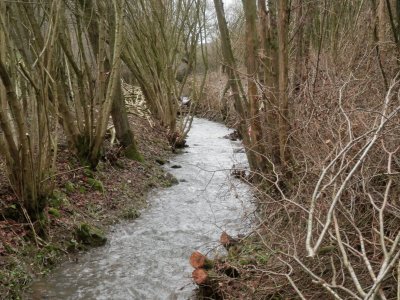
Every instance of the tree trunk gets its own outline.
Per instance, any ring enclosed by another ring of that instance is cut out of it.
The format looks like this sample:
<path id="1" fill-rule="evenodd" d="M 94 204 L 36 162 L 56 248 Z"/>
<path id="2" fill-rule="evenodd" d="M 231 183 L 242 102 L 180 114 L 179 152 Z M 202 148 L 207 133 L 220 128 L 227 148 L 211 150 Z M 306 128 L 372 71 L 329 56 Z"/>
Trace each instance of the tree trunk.
<path id="1" fill-rule="evenodd" d="M 263 79 L 265 86 L 264 95 L 266 115 L 265 116 L 266 141 L 268 146 L 266 150 L 273 163 L 278 164 L 280 163 L 280 153 L 278 129 L 279 125 L 279 115 L 278 96 L 279 92 L 278 73 L 278 51 L 277 38 L 276 9 L 276 2 L 268 2 L 269 8 L 267 13 L 266 0 L 259 0 L 259 11 L 261 27 L 261 41 L 263 50 Z"/>
<path id="2" fill-rule="evenodd" d="M 245 148 L 250 167 L 253 171 L 257 169 L 257 160 L 255 154 L 251 149 L 251 142 L 248 134 L 247 113 L 247 102 L 242 93 L 240 92 L 244 89 L 241 88 L 240 79 L 237 73 L 236 65 L 231 44 L 230 38 L 224 11 L 222 0 L 214 0 L 214 4 L 217 16 L 218 24 L 221 37 L 221 45 L 224 61 L 227 67 L 227 72 L 234 101 L 234 107 L 239 116 L 239 130 L 242 135 Z"/>
<path id="3" fill-rule="evenodd" d="M 263 142 L 261 124 L 259 109 L 260 108 L 258 92 L 256 81 L 258 73 L 257 62 L 258 42 L 256 21 L 257 17 L 257 9 L 256 0 L 242 0 L 245 15 L 246 25 L 246 62 L 247 70 L 248 88 L 249 114 L 251 134 L 250 133 L 251 145 L 251 151 L 254 152 L 257 160 L 257 167 L 258 171 L 265 172 L 267 162 L 265 158 L 265 152 Z"/>
<path id="4" fill-rule="evenodd" d="M 143 159 L 137 150 L 133 132 L 131 131 L 124 99 L 121 87 L 121 72 L 119 69 L 117 76 L 116 90 L 112 100 L 111 115 L 115 129 L 116 135 L 117 138 L 125 150 L 125 156 L 134 160 L 142 161 Z M 91 45 L 95 56 L 98 56 L 99 52 L 98 41 L 99 35 L 98 30 L 98 26 L 96 26 L 96 22 L 91 22 L 89 34 Z M 105 60 L 105 72 L 111 72 L 112 68 L 110 61 L 107 57 Z M 118 20 L 110 18 L 110 23 L 115 27 Z M 86 8 L 86 13 L 90 14 L 92 13 L 91 9 Z M 116 40 L 114 35 L 112 33 L 112 41 Z M 111 48 L 114 48 L 116 45 L 112 43 Z M 91 4 L 87 7 L 91 8 Z M 111 61 L 113 61 L 113 57 L 111 57 Z"/>
<path id="5" fill-rule="evenodd" d="M 118 88 L 121 84 L 120 80 L 121 60 L 123 29 L 124 29 L 123 22 L 124 3 L 120 3 L 119 1 L 115 0 L 112 1 L 114 12 L 114 17 L 115 23 L 113 37 L 114 37 L 113 42 L 111 66 L 109 74 L 109 79 L 107 83 L 106 93 L 97 124 L 93 145 L 91 152 L 90 161 L 92 165 L 97 165 L 99 158 L 100 151 L 106 131 L 111 110 Z"/>
<path id="6" fill-rule="evenodd" d="M 292 79 L 292 90 L 296 93 L 298 93 L 300 89 L 303 76 L 303 57 L 304 41 L 303 10 L 303 0 L 297 0 L 294 2 L 295 10 L 295 29 L 296 31 L 294 39 L 295 47 L 295 61 Z"/>
<path id="7" fill-rule="evenodd" d="M 386 38 L 386 27 L 387 23 L 386 12 L 386 0 L 378 0 L 377 15 L 378 22 L 378 26 L 377 33 L 379 41 L 384 42 L 385 42 Z"/>
<path id="8" fill-rule="evenodd" d="M 289 150 L 288 146 L 289 130 L 289 118 L 288 95 L 288 0 L 278 0 L 278 45 L 279 53 L 278 51 L 279 79 L 279 133 L 280 155 L 281 162 L 286 166 L 289 162 Z"/>
<path id="9" fill-rule="evenodd" d="M 138 152 L 134 138 L 134 135 L 130 128 L 125 102 L 121 88 L 121 84 L 118 84 L 116 88 L 117 90 L 114 97 L 112 105 L 111 114 L 113 122 L 115 129 L 116 136 L 122 146 L 125 150 L 125 156 L 130 159 L 139 161 L 143 161 L 143 159 L 139 152 Z M 120 78 L 118 82 L 121 82 Z"/>

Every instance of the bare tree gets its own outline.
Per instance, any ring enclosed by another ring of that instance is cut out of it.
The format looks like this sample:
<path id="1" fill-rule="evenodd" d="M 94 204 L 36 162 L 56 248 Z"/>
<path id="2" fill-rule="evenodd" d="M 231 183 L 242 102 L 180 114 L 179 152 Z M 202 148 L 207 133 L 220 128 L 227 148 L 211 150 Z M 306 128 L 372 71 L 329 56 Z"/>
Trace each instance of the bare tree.
<path id="1" fill-rule="evenodd" d="M 257 22 L 257 5 L 256 0 L 242 1 L 245 15 L 246 25 L 246 56 L 247 78 L 248 78 L 247 85 L 248 92 L 247 93 L 247 97 L 249 104 L 249 115 L 251 132 L 250 133 L 251 145 L 252 149 L 249 150 L 255 152 L 255 156 L 257 160 L 257 170 L 263 172 L 267 172 L 267 161 L 265 158 L 265 153 L 261 122 L 261 107 L 260 103 L 261 98 L 259 94 L 256 81 L 258 74 L 258 52 L 259 48 L 258 45 Z"/>
<path id="2" fill-rule="evenodd" d="M 216 12 L 220 34 L 222 53 L 223 55 L 231 90 L 233 94 L 235 110 L 236 110 L 240 118 L 239 123 L 239 129 L 242 135 L 249 163 L 252 169 L 257 169 L 257 160 L 254 151 L 251 150 L 251 141 L 248 132 L 249 125 L 248 124 L 248 105 L 247 100 L 243 92 L 243 88 L 240 81 L 240 77 L 238 76 L 236 63 L 234 58 L 228 29 L 223 6 L 223 2 L 220 0 L 214 0 L 214 4 Z"/>
<path id="3" fill-rule="evenodd" d="M 52 190 L 51 176 L 54 172 L 57 147 L 58 109 L 59 96 L 57 92 L 57 65 L 53 57 L 57 53 L 56 40 L 61 23 L 60 18 L 62 1 L 53 1 L 48 3 L 44 1 L 37 3 L 32 10 L 32 4 L 26 3 L 0 3 L 0 35 L 1 39 L 0 54 L 0 126 L 2 131 L 0 138 L 0 152 L 6 164 L 10 182 L 20 202 L 23 211 L 28 219 L 36 220 L 41 218 L 42 211 L 45 206 L 47 197 Z M 43 10 L 41 9 L 45 4 L 48 8 L 50 14 L 46 17 L 41 29 L 31 26 L 35 17 L 42 17 Z M 22 42 L 26 39 L 32 39 L 32 43 L 27 48 Z"/>
<path id="4" fill-rule="evenodd" d="M 277 26 L 278 30 L 278 55 L 279 77 L 279 132 L 280 154 L 281 163 L 287 164 L 289 163 L 290 157 L 288 143 L 290 126 L 289 119 L 288 84 L 288 43 L 289 17 L 288 15 L 289 11 L 288 0 L 278 0 L 278 22 Z"/>
<path id="5" fill-rule="evenodd" d="M 93 167 L 97 166 L 109 119 L 110 113 L 114 102 L 114 111 L 121 105 L 120 90 L 120 78 L 122 43 L 124 28 L 122 13 L 126 1 L 108 2 L 97 1 L 95 4 L 88 0 L 83 6 L 77 4 L 70 6 L 65 6 L 64 15 L 64 20 L 71 20 L 69 30 L 63 33 L 60 39 L 61 46 L 64 54 L 64 67 L 62 75 L 67 84 L 59 86 L 59 93 L 64 96 L 60 102 L 60 111 L 62 115 L 65 132 L 72 146 L 80 157 Z M 117 124 L 120 139 L 127 147 L 132 139 L 127 126 L 121 113 L 121 123 Z M 109 13 L 113 22 L 107 23 Z M 118 111 L 123 113 L 123 107 L 119 107 Z M 110 53 L 110 61 L 106 53 Z"/>
<path id="6" fill-rule="evenodd" d="M 148 105 L 153 114 L 169 129 L 171 144 L 180 144 L 187 133 L 187 122 L 183 119 L 177 121 L 177 113 L 179 109 L 179 100 L 182 94 L 183 87 L 187 82 L 189 72 L 195 62 L 198 46 L 201 42 L 200 37 L 203 30 L 203 21 L 204 2 L 196 0 L 180 0 L 175 2 L 161 1 L 141 1 L 135 3 L 129 2 L 127 6 L 127 22 L 129 26 L 125 40 L 126 46 L 123 53 L 123 59 L 143 91 Z M 194 95 L 198 94 L 204 84 L 196 84 L 196 77 L 192 77 L 191 89 L 195 91 Z M 186 61 L 185 72 L 179 75 L 179 82 L 176 79 L 182 59 Z"/>

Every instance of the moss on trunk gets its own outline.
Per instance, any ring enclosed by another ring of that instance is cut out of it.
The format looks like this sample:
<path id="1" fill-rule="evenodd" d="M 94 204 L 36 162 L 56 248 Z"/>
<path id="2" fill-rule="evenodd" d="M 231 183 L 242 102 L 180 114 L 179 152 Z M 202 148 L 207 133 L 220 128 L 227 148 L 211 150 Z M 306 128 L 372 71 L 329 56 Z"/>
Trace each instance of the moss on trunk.
<path id="1" fill-rule="evenodd" d="M 132 160 L 134 160 L 140 162 L 144 162 L 144 158 L 143 157 L 139 152 L 135 144 L 136 143 L 131 143 L 124 151 L 125 158 L 126 157 Z"/>

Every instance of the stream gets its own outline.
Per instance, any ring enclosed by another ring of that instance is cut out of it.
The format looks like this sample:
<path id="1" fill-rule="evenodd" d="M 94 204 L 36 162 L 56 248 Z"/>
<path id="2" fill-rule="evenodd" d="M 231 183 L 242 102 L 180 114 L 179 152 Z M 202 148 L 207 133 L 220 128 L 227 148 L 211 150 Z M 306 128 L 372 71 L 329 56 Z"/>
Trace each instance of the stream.
<path id="1" fill-rule="evenodd" d="M 188 258 L 195 249 L 206 253 L 224 250 L 217 246 L 220 234 L 224 230 L 233 235 L 248 230 L 251 222 L 249 216 L 253 209 L 251 202 L 251 193 L 249 187 L 229 174 L 232 164 L 246 166 L 246 158 L 240 142 L 235 142 L 222 138 L 233 131 L 218 123 L 195 118 L 187 141 L 189 147 L 184 149 L 183 153 L 175 156 L 164 168 L 182 182 L 169 188 L 157 189 L 149 194 L 149 205 L 136 220 L 112 227 L 108 236 L 108 242 L 104 247 L 96 248 L 79 256 L 78 262 L 66 262 L 56 269 L 47 277 L 35 282 L 32 287 L 31 299 L 141 299 L 192 299 L 195 286 L 191 281 L 191 269 Z M 177 164 L 182 168 L 170 168 Z"/>

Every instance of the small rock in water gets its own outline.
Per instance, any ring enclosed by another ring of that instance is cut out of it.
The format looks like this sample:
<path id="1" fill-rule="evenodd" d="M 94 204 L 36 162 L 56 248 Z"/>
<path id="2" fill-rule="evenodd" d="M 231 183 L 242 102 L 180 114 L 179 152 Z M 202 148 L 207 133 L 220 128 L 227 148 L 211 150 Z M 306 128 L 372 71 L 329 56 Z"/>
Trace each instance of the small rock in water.
<path id="1" fill-rule="evenodd" d="M 167 162 L 166 161 L 160 158 L 158 158 L 155 160 L 159 165 L 163 165 Z"/>
<path id="2" fill-rule="evenodd" d="M 187 180 L 185 179 L 181 179 L 178 181 L 183 182 L 187 182 Z"/>
<path id="3" fill-rule="evenodd" d="M 241 136 L 237 130 L 235 130 L 235 131 L 229 134 L 224 136 L 223 138 L 224 138 L 228 139 L 232 141 L 236 141 L 241 139 Z"/>
<path id="4" fill-rule="evenodd" d="M 170 186 L 175 185 L 179 183 L 178 179 L 171 174 L 171 173 L 168 172 L 164 174 L 164 176 L 167 182 L 167 186 Z"/>
<path id="5" fill-rule="evenodd" d="M 237 153 L 245 153 L 245 152 L 244 148 L 236 148 L 232 150 L 234 151 L 232 152 Z"/>
<path id="6" fill-rule="evenodd" d="M 231 174 L 233 176 L 236 178 L 240 178 L 244 179 L 246 178 L 246 174 L 245 170 L 237 169 L 232 169 Z"/>
<path id="7" fill-rule="evenodd" d="M 182 166 L 180 165 L 172 165 L 171 168 L 175 169 L 182 168 Z"/>
<path id="8" fill-rule="evenodd" d="M 77 237 L 78 241 L 79 241 L 84 244 L 92 246 L 101 246 L 105 244 L 107 240 L 107 239 L 104 234 L 100 229 L 82 222 L 82 224 L 76 228 L 75 233 Z"/>

